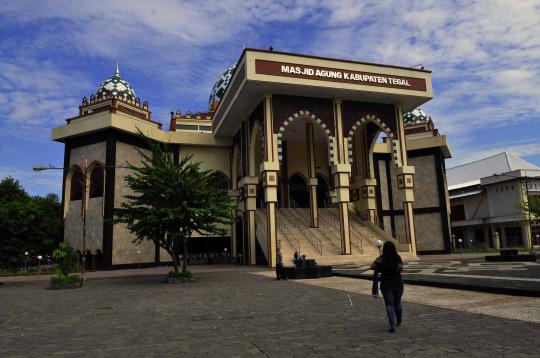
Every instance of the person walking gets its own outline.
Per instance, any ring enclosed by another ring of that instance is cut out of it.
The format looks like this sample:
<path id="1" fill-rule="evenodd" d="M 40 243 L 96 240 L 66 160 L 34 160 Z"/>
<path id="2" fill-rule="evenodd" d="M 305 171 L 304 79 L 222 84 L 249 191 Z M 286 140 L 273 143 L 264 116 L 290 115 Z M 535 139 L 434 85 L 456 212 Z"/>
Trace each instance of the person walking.
<path id="1" fill-rule="evenodd" d="M 385 303 L 388 320 L 390 325 L 389 332 L 395 332 L 397 326 L 400 326 L 402 322 L 402 313 L 401 298 L 403 293 L 404 287 L 401 275 L 403 268 L 403 263 L 401 258 L 397 252 L 395 245 L 390 241 L 386 241 L 383 246 L 382 255 L 372 263 L 370 268 L 380 274 L 380 289 Z"/>
<path id="2" fill-rule="evenodd" d="M 285 275 L 283 264 L 283 256 L 280 247 L 277 248 L 276 257 L 276 272 L 277 280 L 283 279 L 285 280 L 287 279 Z"/>

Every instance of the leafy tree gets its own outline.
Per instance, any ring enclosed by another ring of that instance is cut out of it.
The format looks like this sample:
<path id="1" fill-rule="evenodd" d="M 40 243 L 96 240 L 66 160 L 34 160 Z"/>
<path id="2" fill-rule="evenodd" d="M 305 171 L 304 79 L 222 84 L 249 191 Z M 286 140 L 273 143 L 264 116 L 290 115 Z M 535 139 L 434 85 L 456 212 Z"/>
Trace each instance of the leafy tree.
<path id="1" fill-rule="evenodd" d="M 78 263 L 78 258 L 73 248 L 66 244 L 62 242 L 57 249 L 53 250 L 53 257 L 58 265 L 58 272 L 60 275 L 67 276 L 75 269 Z"/>
<path id="2" fill-rule="evenodd" d="M 26 200 L 30 198 L 24 189 L 23 189 L 18 180 L 8 176 L 8 177 L 4 178 L 0 183 L 0 203 L 2 203 L 19 200 Z"/>
<path id="3" fill-rule="evenodd" d="M 134 193 L 126 196 L 121 208 L 115 209 L 115 223 L 124 223 L 131 232 L 136 234 L 135 242 L 139 243 L 145 240 L 150 240 L 163 249 L 171 256 L 175 272 L 178 273 L 181 253 L 183 259 L 182 272 L 187 272 L 187 243 L 193 233 L 216 235 L 224 235 L 226 225 L 232 223 L 233 202 L 223 191 L 211 186 L 209 182 L 212 176 L 212 170 L 201 170 L 199 162 L 194 162 L 191 155 L 182 156 L 179 164 L 175 164 L 168 145 L 151 142 L 147 139 L 152 154 L 139 150 L 143 158 L 140 167 L 128 163 L 128 168 L 132 170 L 131 174 L 125 177 L 126 183 Z"/>
<path id="4" fill-rule="evenodd" d="M 55 194 L 50 194 L 45 197 L 30 197 L 15 179 L 8 177 L 0 181 L 0 268 L 19 268 L 24 260 L 24 252 L 29 251 L 31 255 L 48 254 L 63 240 L 63 222 L 60 202 Z"/>

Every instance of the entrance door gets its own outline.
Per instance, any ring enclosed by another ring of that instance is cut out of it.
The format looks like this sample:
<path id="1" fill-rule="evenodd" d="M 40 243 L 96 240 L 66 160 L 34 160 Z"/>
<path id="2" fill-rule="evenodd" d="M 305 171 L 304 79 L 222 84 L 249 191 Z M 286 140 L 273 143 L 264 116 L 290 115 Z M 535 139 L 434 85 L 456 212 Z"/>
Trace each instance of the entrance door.
<path id="1" fill-rule="evenodd" d="M 289 202 L 291 208 L 309 208 L 309 193 L 307 187 L 307 183 L 301 175 L 297 173 L 292 176 L 289 180 L 289 192 L 290 204 Z"/>

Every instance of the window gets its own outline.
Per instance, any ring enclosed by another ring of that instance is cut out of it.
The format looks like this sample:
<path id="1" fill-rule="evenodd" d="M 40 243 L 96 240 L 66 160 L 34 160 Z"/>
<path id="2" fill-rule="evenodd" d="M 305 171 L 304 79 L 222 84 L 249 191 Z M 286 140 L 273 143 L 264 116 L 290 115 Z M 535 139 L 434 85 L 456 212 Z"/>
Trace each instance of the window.
<path id="1" fill-rule="evenodd" d="M 224 193 L 229 189 L 229 180 L 227 176 L 221 172 L 217 171 L 211 175 L 211 176 L 209 180 L 209 185 L 214 188 L 220 190 Z"/>
<path id="2" fill-rule="evenodd" d="M 74 172 L 71 178 L 70 187 L 70 201 L 80 200 L 82 199 L 83 176 L 81 171 L 78 167 Z"/>
<path id="3" fill-rule="evenodd" d="M 454 221 L 460 220 L 464 220 L 466 219 L 465 215 L 465 211 L 463 203 L 459 205 L 457 205 L 451 206 L 451 220 Z"/>
<path id="4" fill-rule="evenodd" d="M 90 184 L 89 197 L 91 198 L 102 197 L 104 189 L 104 169 L 102 165 L 97 165 L 92 169 L 90 177 Z"/>

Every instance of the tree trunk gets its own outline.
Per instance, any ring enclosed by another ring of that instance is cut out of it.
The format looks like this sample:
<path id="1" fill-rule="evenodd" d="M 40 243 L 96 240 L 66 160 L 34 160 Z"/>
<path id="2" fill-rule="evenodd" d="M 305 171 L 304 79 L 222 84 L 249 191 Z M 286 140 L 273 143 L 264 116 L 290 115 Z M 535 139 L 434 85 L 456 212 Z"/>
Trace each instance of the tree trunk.
<path id="1" fill-rule="evenodd" d="M 174 271 L 176 273 L 180 272 L 179 271 L 179 260 L 177 255 L 175 254 L 177 253 L 172 253 L 171 255 L 173 263 Z"/>
<path id="2" fill-rule="evenodd" d="M 185 238 L 183 241 L 183 262 L 182 273 L 187 272 L 187 261 L 188 263 L 187 256 L 188 252 L 187 247 L 187 241 Z"/>

